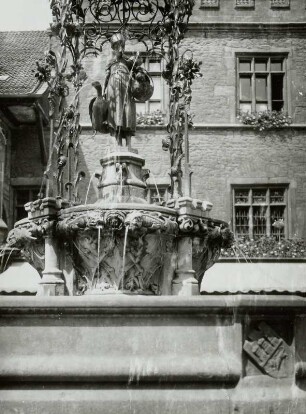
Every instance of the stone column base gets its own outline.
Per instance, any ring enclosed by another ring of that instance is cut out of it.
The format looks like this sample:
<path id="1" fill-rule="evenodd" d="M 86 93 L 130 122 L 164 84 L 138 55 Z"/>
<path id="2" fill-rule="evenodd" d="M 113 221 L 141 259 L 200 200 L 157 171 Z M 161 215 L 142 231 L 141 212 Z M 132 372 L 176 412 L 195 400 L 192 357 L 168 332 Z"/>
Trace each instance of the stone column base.
<path id="1" fill-rule="evenodd" d="M 175 272 L 177 276 L 174 280 L 172 284 L 172 295 L 191 296 L 199 295 L 200 294 L 198 285 L 198 281 L 195 279 L 194 274 L 195 276 L 195 271 L 191 270 L 179 270 Z"/>
<path id="2" fill-rule="evenodd" d="M 56 269 L 50 269 L 47 271 L 43 271 L 43 276 L 38 289 L 37 296 L 63 296 L 64 294 L 65 288 L 65 284 L 63 279 L 62 278 L 63 275 L 61 270 Z"/>

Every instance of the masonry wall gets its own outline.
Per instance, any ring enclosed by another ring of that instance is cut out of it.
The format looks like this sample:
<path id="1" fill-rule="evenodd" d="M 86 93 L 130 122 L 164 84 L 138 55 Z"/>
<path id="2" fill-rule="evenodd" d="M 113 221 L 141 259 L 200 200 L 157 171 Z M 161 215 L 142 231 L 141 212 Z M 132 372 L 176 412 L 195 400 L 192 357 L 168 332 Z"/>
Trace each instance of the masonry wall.
<path id="1" fill-rule="evenodd" d="M 268 23 L 289 22 L 300 22 L 305 20 L 305 9 L 306 5 L 304 0 L 273 1 L 269 0 L 253 0 L 243 2 L 245 6 L 249 3 L 249 7 L 242 7 L 238 5 L 236 0 L 217 0 L 213 1 L 207 0 L 196 0 L 192 17 L 190 22 L 215 22 L 219 23 L 230 22 L 246 22 L 250 23 L 255 22 Z M 285 7 L 271 7 L 272 3 L 287 6 Z M 216 7 L 207 7 L 212 5 L 213 2 Z"/>
<path id="2" fill-rule="evenodd" d="M 231 185 L 240 183 L 249 184 L 263 184 L 276 183 L 289 185 L 290 207 L 290 237 L 295 235 L 306 237 L 306 217 L 305 213 L 306 195 L 305 177 L 306 157 L 306 128 L 296 124 L 306 124 L 306 73 L 305 69 L 306 55 L 305 33 L 298 32 L 255 30 L 244 32 L 238 28 L 234 30 L 213 30 L 209 32 L 191 31 L 183 42 L 182 50 L 189 48 L 193 51 L 195 59 L 203 61 L 202 68 L 203 77 L 195 80 L 193 86 L 193 96 L 191 109 L 194 114 L 195 129 L 190 132 L 190 150 L 191 164 L 193 171 L 193 196 L 211 201 L 214 205 L 213 216 L 229 221 L 232 219 L 231 198 Z M 258 133 L 251 128 L 240 124 L 236 118 L 236 52 L 288 52 L 288 95 L 289 111 L 293 118 L 293 127 L 281 131 Z M 157 183 L 165 181 L 168 177 L 169 161 L 169 154 L 161 150 L 161 139 L 166 136 L 166 129 L 153 127 L 147 128 L 139 127 L 136 136 L 133 140 L 133 145 L 146 160 L 146 165 L 155 176 Z M 91 88 L 84 87 L 82 98 L 82 121 L 85 126 L 81 140 L 82 155 L 81 164 L 90 176 L 98 167 L 99 161 L 109 142 L 109 138 L 105 135 L 94 136 L 89 126 L 88 103 L 96 93 Z M 109 55 L 109 49 L 105 58 L 92 58 L 86 62 L 86 70 L 91 81 L 97 79 L 103 82 L 106 59 Z M 97 198 L 93 179 L 88 200 Z"/>
<path id="3" fill-rule="evenodd" d="M 191 110 L 194 114 L 195 129 L 190 132 L 190 159 L 193 172 L 193 197 L 210 200 L 214 205 L 213 216 L 229 221 L 231 220 L 231 201 L 230 190 L 232 183 L 259 184 L 280 183 L 289 185 L 291 225 L 289 231 L 291 237 L 295 235 L 306 237 L 306 187 L 305 183 L 306 157 L 306 41 L 306 31 L 293 25 L 273 27 L 254 25 L 244 28 L 243 23 L 230 26 L 221 24 L 213 26 L 205 23 L 201 25 L 193 24 L 182 43 L 182 50 L 188 49 L 192 50 L 195 60 L 201 60 L 203 77 L 195 80 L 193 84 L 193 95 Z M 265 53 L 288 53 L 288 108 L 293 120 L 292 126 L 277 132 L 257 133 L 249 127 L 242 126 L 237 120 L 236 91 L 236 52 Z M 88 110 L 89 101 L 95 96 L 95 91 L 91 84 L 94 80 L 104 81 L 105 67 L 110 56 L 110 48 L 106 47 L 103 56 L 89 58 L 83 63 L 89 79 L 80 94 L 81 106 L 81 122 L 83 130 L 80 140 L 80 158 L 79 169 L 86 173 L 86 179 L 79 185 L 80 197 L 84 202 L 88 188 L 88 183 L 94 172 L 100 169 L 99 160 L 105 153 L 111 139 L 106 135 L 94 135 L 90 125 Z M 305 8 L 296 0 L 291 0 L 291 8 L 277 11 L 268 9 L 268 1 L 257 0 L 253 11 L 239 11 L 234 8 L 232 2 L 221 1 L 218 13 L 212 10 L 198 9 L 193 19 L 203 20 L 204 12 L 208 20 L 213 17 L 221 23 L 227 14 L 229 21 L 241 21 L 243 16 L 254 16 L 248 21 L 257 21 L 267 15 L 267 20 L 276 23 L 288 20 L 296 22 L 305 15 Z M 169 179 L 169 153 L 162 151 L 161 142 L 166 133 L 166 129 L 161 127 L 139 128 L 132 144 L 146 160 L 146 167 L 150 169 L 159 183 Z M 12 168 L 13 177 L 41 176 L 43 169 L 40 163 L 38 141 L 30 132 L 24 133 L 20 130 L 14 137 Z M 94 202 L 98 196 L 93 178 L 88 193 L 88 202 Z M 132 52 L 140 48 L 137 44 L 127 43 L 127 49 Z M 225 4 L 233 9 L 225 9 Z M 273 20 L 269 14 L 273 13 Z"/>

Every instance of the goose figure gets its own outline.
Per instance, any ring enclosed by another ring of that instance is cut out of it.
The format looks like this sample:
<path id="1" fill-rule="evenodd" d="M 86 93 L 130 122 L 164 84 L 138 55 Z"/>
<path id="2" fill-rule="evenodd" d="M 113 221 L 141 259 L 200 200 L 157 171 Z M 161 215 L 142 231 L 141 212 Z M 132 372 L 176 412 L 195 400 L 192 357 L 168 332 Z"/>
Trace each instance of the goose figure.
<path id="1" fill-rule="evenodd" d="M 99 81 L 92 82 L 92 85 L 96 90 L 97 96 L 93 98 L 90 102 L 89 107 L 89 113 L 92 124 L 93 130 L 103 133 L 107 133 L 108 131 L 107 116 L 108 118 L 108 105 L 107 101 L 103 98 L 102 91 L 102 87 Z"/>

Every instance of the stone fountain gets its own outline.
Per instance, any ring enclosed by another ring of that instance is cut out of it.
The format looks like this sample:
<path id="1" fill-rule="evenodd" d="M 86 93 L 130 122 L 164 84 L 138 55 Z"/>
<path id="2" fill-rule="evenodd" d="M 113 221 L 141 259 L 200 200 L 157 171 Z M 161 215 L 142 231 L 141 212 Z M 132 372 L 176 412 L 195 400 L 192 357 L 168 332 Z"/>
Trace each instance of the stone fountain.
<path id="1" fill-rule="evenodd" d="M 179 44 L 187 28 L 194 0 L 119 0 L 51 1 L 54 18 L 50 33 L 60 38 L 61 53 L 47 52 L 44 62 L 38 62 L 36 77 L 49 85 L 50 152 L 44 180 L 47 196 L 24 205 L 29 217 L 16 223 L 8 238 L 8 247 L 18 248 L 42 276 L 37 297 L 3 297 L 0 302 L 0 411 L 30 413 L 124 413 L 203 414 L 271 412 L 305 414 L 306 382 L 306 298 L 275 295 L 213 295 L 199 296 L 201 283 L 207 269 L 217 261 L 222 247 L 229 247 L 234 240 L 228 224 L 210 217 L 213 204 L 191 197 L 191 176 L 188 133 L 191 119 L 189 110 L 192 80 L 201 74 L 189 51 L 180 56 Z M 139 69 L 137 59 L 130 61 L 124 56 L 124 39 L 146 41 L 148 51 L 165 59 L 164 77 L 170 89 L 169 121 L 162 148 L 170 154 L 170 184 L 168 202 L 148 205 L 145 198 L 149 173 L 144 160 L 132 147 L 132 137 L 135 133 L 135 105 L 131 96 L 142 99 L 141 82 L 146 83 L 143 93 L 153 93 L 145 73 Z M 101 152 L 101 171 L 95 174 L 99 191 L 98 200 L 93 204 L 82 203 L 77 186 L 85 174 L 77 169 L 80 128 L 79 101 L 86 74 L 81 62 L 87 54 L 98 54 L 110 40 L 117 60 L 107 67 L 104 86 L 93 81 L 98 96 L 89 104 L 93 129 L 112 136 L 113 142 L 108 152 Z M 69 106 L 62 105 L 69 91 L 67 81 L 76 92 Z M 69 71 L 66 55 L 69 49 L 73 65 Z M 112 96 L 108 84 L 117 92 Z"/>
<path id="2" fill-rule="evenodd" d="M 123 293 L 149 295 L 198 295 L 204 272 L 218 260 L 221 247 L 228 247 L 232 241 L 232 234 L 225 222 L 210 218 L 211 203 L 186 197 L 168 201 L 166 205 L 147 204 L 145 200 L 146 183 L 149 173 L 144 167 L 145 161 L 137 153 L 128 151 L 126 147 L 118 146 L 117 151 L 112 152 L 101 158 L 102 173 L 97 175 L 100 196 L 97 202 L 93 204 L 69 206 L 62 205 L 60 200 L 50 197 L 27 203 L 25 207 L 28 213 L 28 218 L 16 223 L 8 238 L 8 244 L 12 247 L 19 247 L 25 256 L 42 275 L 40 295 L 70 295 Z"/>
<path id="3" fill-rule="evenodd" d="M 56 21 L 51 28 L 51 35 L 59 36 L 62 47 L 62 58 L 58 63 L 56 53 L 50 50 L 46 55 L 44 64 L 38 62 L 36 76 L 49 84 L 50 120 L 50 159 L 45 173 L 47 196 L 25 205 L 29 218 L 16 223 L 8 238 L 8 246 L 20 248 L 26 257 L 42 275 L 40 295 L 70 295 L 122 293 L 152 295 L 198 295 L 204 273 L 218 258 L 221 248 L 231 246 L 233 236 L 226 223 L 210 218 L 211 203 L 189 197 L 191 193 L 188 134 L 190 119 L 189 109 L 192 79 L 202 75 L 189 50 L 180 57 L 178 46 L 182 38 L 192 11 L 193 1 L 184 2 L 166 2 L 165 8 L 159 1 L 136 12 L 134 2 L 122 2 L 140 23 L 142 16 L 149 16 L 150 28 L 145 33 L 129 30 L 129 15 L 121 16 L 120 1 L 113 11 L 106 1 L 102 12 L 97 1 L 91 1 L 89 9 L 76 10 L 69 1 L 66 6 L 52 5 Z M 136 101 L 146 102 L 153 94 L 153 82 L 139 60 L 139 53 L 131 57 L 125 54 L 126 41 L 134 37 L 139 39 L 147 38 L 147 43 L 153 42 L 152 55 L 158 53 L 166 59 L 167 65 L 163 75 L 170 88 L 168 136 L 163 140 L 163 149 L 170 151 L 170 198 L 165 205 L 148 205 L 145 200 L 149 170 L 144 169 L 145 161 L 130 145 L 136 128 Z M 102 38 L 110 44 L 113 57 L 107 65 L 103 87 L 98 81 L 92 83 L 98 95 L 90 101 L 89 109 L 93 130 L 113 136 L 113 145 L 107 154 L 101 154 L 101 173 L 96 174 L 100 195 L 95 204 L 81 204 L 78 197 L 78 182 L 85 177 L 83 171 L 73 171 L 72 165 L 77 165 L 78 139 L 80 134 L 79 111 L 80 89 L 87 77 L 82 65 L 82 53 L 97 53 L 97 48 L 93 50 L 92 31 L 88 32 L 84 39 L 85 49 L 80 47 L 81 28 L 85 26 L 85 16 L 89 11 L 100 25 L 107 12 L 122 23 L 120 30 L 94 33 L 95 44 Z M 69 92 L 68 82 L 72 82 L 76 92 L 71 104 L 60 111 L 61 101 Z M 70 50 L 74 64 L 67 74 L 66 47 Z M 55 134 L 56 109 L 61 112 Z"/>

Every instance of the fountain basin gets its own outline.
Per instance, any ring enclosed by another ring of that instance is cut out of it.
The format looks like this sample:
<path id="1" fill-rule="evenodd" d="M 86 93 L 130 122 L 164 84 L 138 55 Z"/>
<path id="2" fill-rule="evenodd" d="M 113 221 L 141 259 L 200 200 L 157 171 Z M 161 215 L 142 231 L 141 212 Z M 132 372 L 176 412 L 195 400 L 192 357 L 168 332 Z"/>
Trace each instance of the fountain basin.
<path id="1" fill-rule="evenodd" d="M 42 273 L 48 275 L 47 283 L 57 283 L 62 273 L 66 288 L 66 294 L 74 295 L 116 293 L 120 291 L 126 293 L 151 295 L 188 294 L 199 294 L 199 286 L 206 270 L 215 263 L 219 256 L 221 247 L 228 246 L 232 241 L 232 235 L 226 223 L 209 218 L 210 204 L 188 198 L 181 198 L 174 203 L 170 200 L 169 207 L 139 203 L 105 203 L 101 200 L 94 204 L 62 208 L 58 200 L 48 198 L 27 204 L 28 218 L 16 223 L 15 228 L 9 235 L 8 241 L 10 245 L 21 248 L 30 262 Z M 42 270 L 46 265 L 42 252 L 43 244 L 48 244 L 48 253 L 53 259 L 50 271 Z M 52 272 L 56 274 L 56 278 L 52 281 Z"/>

